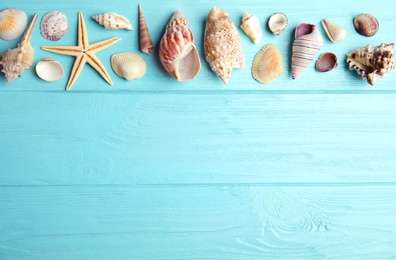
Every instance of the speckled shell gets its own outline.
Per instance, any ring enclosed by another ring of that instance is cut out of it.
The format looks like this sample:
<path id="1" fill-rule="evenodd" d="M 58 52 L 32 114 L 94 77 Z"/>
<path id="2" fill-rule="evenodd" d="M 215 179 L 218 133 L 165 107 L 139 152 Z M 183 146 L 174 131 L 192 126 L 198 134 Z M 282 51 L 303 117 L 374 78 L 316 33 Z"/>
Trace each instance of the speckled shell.
<path id="1" fill-rule="evenodd" d="M 170 20 L 167 26 L 164 34 L 160 42 L 159 53 L 160 60 L 166 71 L 176 79 L 182 82 L 191 80 L 200 72 L 201 64 L 198 52 L 194 43 L 194 36 L 189 26 L 188 22 L 180 10 L 177 10 Z"/>
<path id="2" fill-rule="evenodd" d="M 377 19 L 373 16 L 369 14 L 360 14 L 354 18 L 354 26 L 356 31 L 360 34 L 364 36 L 369 37 L 374 36 L 377 32 L 379 28 L 379 23 Z"/>
<path id="3" fill-rule="evenodd" d="M 119 76 L 128 80 L 132 80 L 141 78 L 145 74 L 146 70 L 146 64 L 144 60 L 137 54 L 130 52 L 123 52 L 112 55 L 111 60 L 111 65 L 115 73 Z"/>
<path id="4" fill-rule="evenodd" d="M 224 12 L 221 8 L 213 7 L 210 12 L 207 19 L 204 38 L 204 46 L 205 56 L 211 67 L 226 85 L 227 85 L 233 68 L 245 68 L 245 58 L 243 53 L 241 40 L 235 26 L 227 13 Z"/>
<path id="5" fill-rule="evenodd" d="M 138 5 L 139 15 L 139 32 L 140 44 L 140 48 L 141 52 L 151 55 L 154 51 L 154 46 L 148 29 L 143 10 L 140 4 Z"/>
<path id="6" fill-rule="evenodd" d="M 112 12 L 108 12 L 108 13 L 99 14 L 91 17 L 94 19 L 94 20 L 107 29 L 114 30 L 124 29 L 129 30 L 133 30 L 133 28 L 129 20 L 125 17 L 121 15 Z"/>
<path id="7" fill-rule="evenodd" d="M 253 41 L 256 44 L 260 43 L 260 42 L 262 38 L 262 32 L 259 19 L 255 16 L 250 13 L 246 12 L 244 12 L 242 20 L 241 28 Z"/>
<path id="8" fill-rule="evenodd" d="M 41 27 L 41 33 L 44 38 L 53 41 L 57 41 L 61 39 L 68 31 L 69 28 L 67 19 L 64 13 L 60 11 L 54 11 L 47 13 L 43 18 L 42 17 L 40 29 Z"/>
<path id="9" fill-rule="evenodd" d="M 325 52 L 327 53 L 323 53 L 318 59 L 315 67 L 318 72 L 327 72 L 332 70 L 338 66 L 337 60 L 337 56 L 333 53 L 329 52 Z"/>
<path id="10" fill-rule="evenodd" d="M 15 39 L 21 35 L 24 31 L 26 29 L 27 23 L 27 18 L 26 14 L 22 10 L 16 9 L 5 9 L 0 12 L 0 38 L 4 40 L 11 40 Z"/>
<path id="11" fill-rule="evenodd" d="M 332 22 L 327 19 L 323 19 L 322 21 L 322 25 L 329 39 L 333 42 L 338 42 L 344 40 L 344 37 L 345 39 L 347 33 L 345 29 L 344 29 L 340 26 Z"/>
<path id="12" fill-rule="evenodd" d="M 38 62 L 35 69 L 36 69 L 36 74 L 43 80 L 51 82 L 56 81 L 64 77 L 64 70 L 62 65 L 57 61 L 52 60 L 52 59 L 47 58 L 42 61 Z"/>
<path id="13" fill-rule="evenodd" d="M 362 79 L 367 78 L 367 82 L 371 85 L 374 85 L 377 79 L 384 77 L 387 73 L 395 68 L 394 55 L 392 51 L 394 47 L 394 43 L 386 44 L 382 43 L 381 45 L 373 47 L 369 45 L 359 48 L 347 54 L 347 61 L 350 70 L 356 70 Z"/>
<path id="14" fill-rule="evenodd" d="M 273 34 L 276 35 L 280 35 L 286 28 L 288 24 L 288 19 L 286 15 L 282 13 L 276 13 L 272 15 L 268 21 L 268 27 Z"/>
<path id="15" fill-rule="evenodd" d="M 278 77 L 282 75 L 284 71 L 283 63 L 283 59 L 281 54 L 277 47 L 271 44 L 268 44 L 263 47 L 254 58 L 252 66 L 252 75 L 258 82 L 263 83 L 269 83 L 274 80 Z"/>

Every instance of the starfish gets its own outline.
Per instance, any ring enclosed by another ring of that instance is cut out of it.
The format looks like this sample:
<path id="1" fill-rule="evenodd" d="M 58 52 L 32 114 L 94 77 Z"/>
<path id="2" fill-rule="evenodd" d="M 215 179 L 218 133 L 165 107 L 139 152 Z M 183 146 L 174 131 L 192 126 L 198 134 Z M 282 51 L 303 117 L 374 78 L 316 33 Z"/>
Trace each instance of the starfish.
<path id="1" fill-rule="evenodd" d="M 105 49 L 109 47 L 117 42 L 122 39 L 115 37 L 102 41 L 93 44 L 89 44 L 88 37 L 86 26 L 83 16 L 80 11 L 78 14 L 78 46 L 42 46 L 41 49 L 51 52 L 63 55 L 74 56 L 76 57 L 66 88 L 66 90 L 70 90 L 73 85 L 77 79 L 83 68 L 86 63 L 90 64 L 110 85 L 113 85 L 112 81 L 105 68 L 98 58 L 96 57 L 96 53 Z"/>

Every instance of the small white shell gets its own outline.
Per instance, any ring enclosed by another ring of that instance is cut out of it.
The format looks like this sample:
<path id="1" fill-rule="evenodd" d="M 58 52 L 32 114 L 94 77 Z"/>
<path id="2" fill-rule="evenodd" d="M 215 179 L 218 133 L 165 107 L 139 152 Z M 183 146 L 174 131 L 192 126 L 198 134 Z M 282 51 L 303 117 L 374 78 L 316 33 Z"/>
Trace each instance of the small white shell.
<path id="1" fill-rule="evenodd" d="M 255 16 L 250 13 L 246 12 L 244 12 L 242 20 L 241 28 L 253 41 L 256 44 L 260 43 L 260 42 L 262 38 L 262 32 L 259 19 Z"/>
<path id="2" fill-rule="evenodd" d="M 275 35 L 279 35 L 284 31 L 288 24 L 288 19 L 286 15 L 282 13 L 276 13 L 272 15 L 268 21 L 268 26 L 271 32 Z"/>
<path id="3" fill-rule="evenodd" d="M 133 30 L 133 28 L 129 20 L 125 17 L 121 15 L 112 12 L 108 12 L 108 13 L 99 14 L 91 17 L 94 19 L 94 20 L 107 29 L 114 30 L 124 29 L 129 30 Z"/>
<path id="4" fill-rule="evenodd" d="M 15 39 L 21 35 L 23 33 L 27 26 L 27 15 L 22 10 L 16 9 L 6 9 L 0 12 L 0 38 L 4 40 L 11 40 Z"/>
<path id="5" fill-rule="evenodd" d="M 111 65 L 115 73 L 119 76 L 128 80 L 138 79 L 144 75 L 146 71 L 146 64 L 144 60 L 137 54 L 130 52 L 123 52 L 117 53 L 112 55 L 111 60 Z"/>
<path id="6" fill-rule="evenodd" d="M 342 41 L 345 37 L 347 33 L 345 29 L 344 29 L 338 25 L 332 22 L 327 19 L 323 19 L 322 22 L 323 28 L 324 28 L 327 35 L 332 42 L 337 42 Z"/>
<path id="7" fill-rule="evenodd" d="M 68 26 L 68 22 L 66 17 L 65 14 L 60 11 L 53 11 L 48 13 L 42 18 L 41 23 L 41 33 L 45 39 L 47 39 L 53 41 L 57 41 L 61 39 L 67 32 L 69 28 Z"/>
<path id="8" fill-rule="evenodd" d="M 50 81 L 50 82 L 59 80 L 59 79 L 63 78 L 64 74 L 64 71 L 62 65 L 57 61 L 52 60 L 48 58 L 47 58 L 42 61 L 38 62 L 36 66 L 36 72 L 38 76 L 42 79 L 46 81 Z"/>

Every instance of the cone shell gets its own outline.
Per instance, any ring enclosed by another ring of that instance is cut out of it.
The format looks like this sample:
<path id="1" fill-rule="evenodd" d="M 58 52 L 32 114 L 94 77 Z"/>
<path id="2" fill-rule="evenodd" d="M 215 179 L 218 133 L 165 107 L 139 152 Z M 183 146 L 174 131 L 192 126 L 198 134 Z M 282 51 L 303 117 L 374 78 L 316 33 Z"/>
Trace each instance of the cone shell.
<path id="1" fill-rule="evenodd" d="M 114 30 L 124 29 L 129 30 L 133 30 L 133 28 L 129 20 L 125 17 L 121 15 L 111 12 L 107 12 L 109 13 L 104 13 L 93 16 L 92 17 L 94 20 L 107 29 Z"/>
<path id="2" fill-rule="evenodd" d="M 327 19 L 323 19 L 322 22 L 323 27 L 327 35 L 332 42 L 337 42 L 342 41 L 345 37 L 347 33 L 345 29 L 344 29 L 340 26 L 332 22 Z"/>
<path id="3" fill-rule="evenodd" d="M 320 48 L 323 43 L 323 39 L 319 31 L 315 25 L 306 23 L 302 23 L 297 26 L 295 34 L 295 38 L 292 49 L 292 59 L 291 57 L 292 65 L 292 77 L 293 79 L 297 78 L 304 69 L 312 62 Z"/>
<path id="4" fill-rule="evenodd" d="M 373 16 L 369 14 L 360 14 L 354 18 L 354 26 L 356 31 L 360 34 L 364 36 L 369 37 L 374 36 L 377 32 L 379 28 L 379 24 L 377 19 Z"/>
<path id="5" fill-rule="evenodd" d="M 211 67 L 226 85 L 227 85 L 233 68 L 245 68 L 245 58 L 243 53 L 241 40 L 235 26 L 227 13 L 224 12 L 221 8 L 213 7 L 210 12 L 207 19 L 204 38 L 204 44 L 205 56 Z"/>
<path id="6" fill-rule="evenodd" d="M 138 5 L 139 13 L 139 30 L 140 46 L 140 50 L 144 53 L 149 54 L 149 55 L 153 53 L 154 49 L 154 46 L 148 29 L 146 21 L 144 15 L 143 11 L 140 4 Z"/>
<path id="7" fill-rule="evenodd" d="M 123 52 L 112 55 L 111 60 L 111 65 L 115 73 L 119 76 L 127 80 L 131 80 L 138 79 L 144 75 L 146 71 L 146 64 L 144 60 L 137 54 L 130 52 Z"/>
<path id="8" fill-rule="evenodd" d="M 262 38 L 262 32 L 259 19 L 255 16 L 250 13 L 246 12 L 244 12 L 242 20 L 241 28 L 253 41 L 256 44 L 260 43 L 260 42 Z"/>
<path id="9" fill-rule="evenodd" d="M 42 61 L 38 62 L 36 66 L 36 74 L 42 79 L 46 81 L 50 81 L 50 82 L 59 80 L 59 79 L 63 78 L 64 74 L 64 70 L 62 65 L 57 61 L 47 58 Z"/>
<path id="10" fill-rule="evenodd" d="M 316 63 L 316 70 L 319 72 L 327 72 L 332 70 L 338 66 L 337 60 L 337 56 L 333 53 L 329 52 L 326 52 L 319 57 Z"/>
<path id="11" fill-rule="evenodd" d="M 194 44 L 194 36 L 189 26 L 188 22 L 180 10 L 177 10 L 170 20 L 166 28 L 165 33 L 162 38 L 160 43 L 159 52 L 160 59 L 166 71 L 180 82 L 192 80 L 198 73 L 201 67 L 200 59 L 195 45 Z"/>
<path id="12" fill-rule="evenodd" d="M 282 13 L 276 13 L 272 15 L 268 21 L 268 27 L 273 34 L 276 35 L 280 35 L 286 28 L 288 24 L 288 19 L 286 15 Z"/>
<path id="13" fill-rule="evenodd" d="M 4 40 L 11 40 L 15 39 L 21 35 L 24 31 L 26 29 L 27 23 L 27 18 L 26 14 L 22 10 L 16 9 L 5 9 L 0 12 L 0 38 Z"/>
<path id="14" fill-rule="evenodd" d="M 61 39 L 68 31 L 69 28 L 67 19 L 64 13 L 60 11 L 53 11 L 48 13 L 42 18 L 41 23 L 41 33 L 44 38 L 53 41 L 57 41 Z"/>
<path id="15" fill-rule="evenodd" d="M 252 75 L 258 82 L 263 83 L 269 83 L 278 77 L 282 75 L 284 71 L 283 62 L 282 56 L 278 48 L 271 44 L 268 44 L 263 47 L 255 57 L 253 61 L 252 68 Z"/>

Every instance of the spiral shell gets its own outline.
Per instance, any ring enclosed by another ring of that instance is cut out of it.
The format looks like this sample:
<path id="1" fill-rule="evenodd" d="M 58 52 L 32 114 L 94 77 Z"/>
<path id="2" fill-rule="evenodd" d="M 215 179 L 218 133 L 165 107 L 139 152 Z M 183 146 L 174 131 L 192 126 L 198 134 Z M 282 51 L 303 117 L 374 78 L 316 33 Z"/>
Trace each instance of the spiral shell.
<path id="1" fill-rule="evenodd" d="M 41 21 L 41 33 L 44 38 L 53 41 L 57 41 L 61 39 L 68 31 L 69 28 L 67 19 L 64 13 L 60 11 L 53 11 L 48 13 L 44 16 L 43 17 Z"/>
<path id="2" fill-rule="evenodd" d="M 275 13 L 269 18 L 268 23 L 268 27 L 273 34 L 276 35 L 280 35 L 286 28 L 288 24 L 288 19 L 286 15 L 282 13 Z"/>
<path id="3" fill-rule="evenodd" d="M 279 50 L 273 44 L 268 44 L 263 47 L 254 58 L 252 66 L 252 75 L 258 82 L 263 83 L 269 83 L 275 79 L 283 74 L 284 70 L 283 63 L 283 59 L 281 54 Z"/>
<path id="4" fill-rule="evenodd" d="M 196 46 L 194 44 L 194 37 L 188 22 L 180 10 L 177 10 L 170 20 L 167 26 L 164 34 L 161 40 L 159 50 L 159 54 L 161 62 L 167 72 L 179 81 L 188 81 L 194 78 L 200 70 L 201 66 L 200 60 Z"/>
<path id="5" fill-rule="evenodd" d="M 94 20 L 107 29 L 114 30 L 124 29 L 129 30 L 133 30 L 133 28 L 129 20 L 125 17 L 121 15 L 111 12 L 107 12 L 109 13 L 104 13 L 93 16 L 92 17 Z"/>
<path id="6" fill-rule="evenodd" d="M 337 60 L 337 56 L 333 53 L 329 52 L 326 52 L 319 57 L 316 63 L 316 70 L 319 72 L 327 72 L 332 70 L 338 66 Z"/>
<path id="7" fill-rule="evenodd" d="M 142 9 L 140 4 L 138 5 L 139 13 L 139 30 L 140 46 L 140 50 L 144 53 L 149 54 L 153 53 L 154 49 L 153 43 L 148 29 L 146 21 L 144 16 L 143 9 Z"/>
<path id="8" fill-rule="evenodd" d="M 0 38 L 4 40 L 11 40 L 15 39 L 21 35 L 24 31 L 26 29 L 27 23 L 27 15 L 22 10 L 16 9 L 5 9 L 0 12 Z"/>
<path id="9" fill-rule="evenodd" d="M 327 19 L 323 19 L 322 21 L 322 25 L 327 35 L 332 42 L 337 42 L 342 41 L 345 37 L 347 33 L 345 29 L 344 29 L 340 26 L 332 22 Z"/>
<path id="10" fill-rule="evenodd" d="M 360 34 L 364 36 L 369 37 L 374 36 L 377 32 L 379 28 L 379 24 L 377 19 L 373 16 L 369 14 L 360 14 L 354 18 L 354 26 L 356 31 Z"/>
<path id="11" fill-rule="evenodd" d="M 258 18 L 250 13 L 246 12 L 244 12 L 242 20 L 241 28 L 253 41 L 256 44 L 260 43 L 260 42 L 262 38 L 262 31 L 260 26 L 260 22 Z"/>
<path id="12" fill-rule="evenodd" d="M 59 79 L 63 78 L 64 74 L 64 70 L 62 65 L 57 61 L 55 61 L 49 58 L 47 58 L 42 61 L 38 62 L 36 66 L 36 74 L 42 79 L 46 81 L 50 81 L 50 82 L 59 80 Z"/>
<path id="13" fill-rule="evenodd" d="M 144 75 L 146 71 L 146 64 L 144 60 L 137 54 L 130 52 L 123 52 L 112 55 L 111 60 L 111 65 L 115 73 L 119 76 L 127 80 L 131 80 L 138 79 Z"/>

